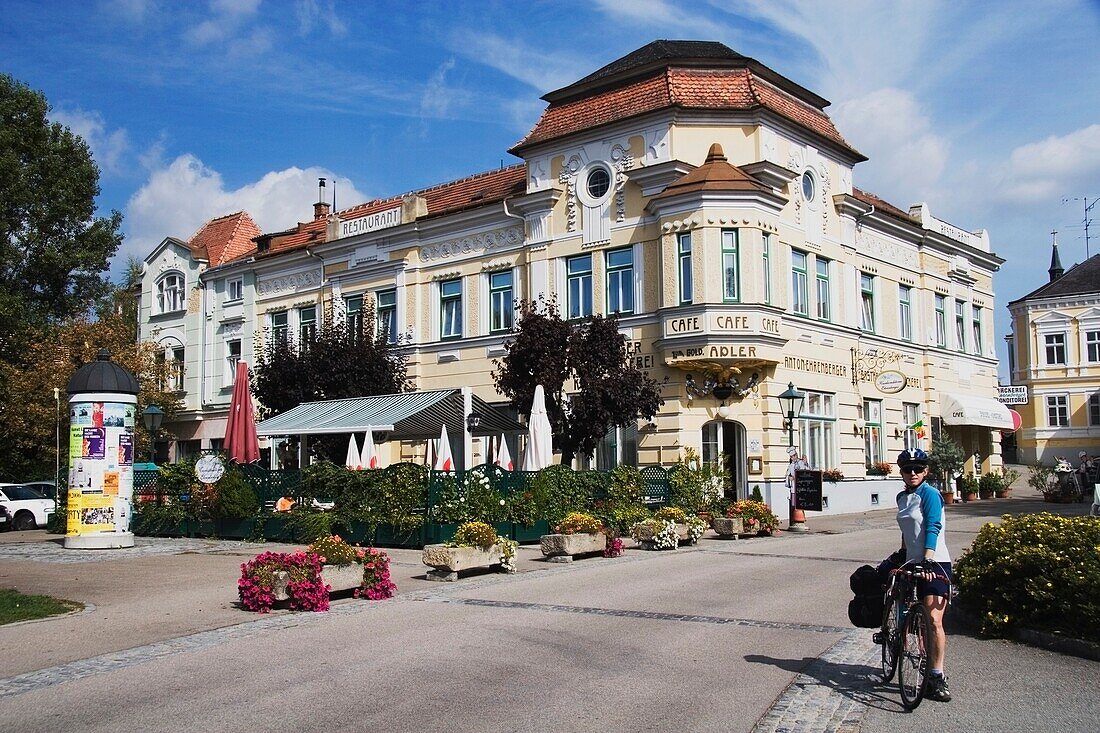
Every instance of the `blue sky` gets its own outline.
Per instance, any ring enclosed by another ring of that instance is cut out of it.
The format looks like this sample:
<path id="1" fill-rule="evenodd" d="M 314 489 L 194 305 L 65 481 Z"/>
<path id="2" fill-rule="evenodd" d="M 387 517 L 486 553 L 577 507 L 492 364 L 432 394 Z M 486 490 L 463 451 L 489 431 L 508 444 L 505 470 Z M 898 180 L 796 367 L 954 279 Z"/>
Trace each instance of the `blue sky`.
<path id="1" fill-rule="evenodd" d="M 57 119 L 88 139 L 102 172 L 100 210 L 121 210 L 127 237 L 114 268 L 117 273 L 128 255 L 141 257 L 166 236 L 188 238 L 209 218 L 245 208 L 269 232 L 311 217 L 318 175 L 337 180 L 338 208 L 518 162 L 505 152 L 533 125 L 545 104 L 538 98 L 657 38 L 718 40 L 832 100 L 828 111 L 847 140 L 871 159 L 855 168 L 854 183 L 903 208 L 925 200 L 934 214 L 966 229 L 988 229 L 995 252 L 1008 260 L 996 278 L 998 343 L 1008 330 L 1007 304 L 1045 282 L 1053 228 L 1066 266 L 1085 258 L 1082 197 L 1100 197 L 1100 6 L 1095 2 L 891 2 L 596 0 L 589 2 L 343 2 L 332 0 L 84 0 L 80 2 L 6 0 L 0 23 L 0 70 L 46 93 Z M 1100 253 L 1100 212 L 1091 240 L 1090 254 Z"/>

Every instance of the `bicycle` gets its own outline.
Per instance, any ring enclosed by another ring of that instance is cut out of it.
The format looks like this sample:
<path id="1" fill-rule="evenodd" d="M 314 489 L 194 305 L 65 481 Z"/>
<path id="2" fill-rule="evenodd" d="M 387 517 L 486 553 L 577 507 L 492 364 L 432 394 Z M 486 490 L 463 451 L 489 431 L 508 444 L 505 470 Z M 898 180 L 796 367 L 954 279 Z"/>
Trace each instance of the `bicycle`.
<path id="1" fill-rule="evenodd" d="M 928 657 L 929 640 L 932 633 L 928 613 L 918 595 L 918 582 L 920 574 L 905 568 L 909 561 L 893 572 L 884 596 L 883 620 L 879 631 L 873 635 L 874 642 L 881 646 L 881 661 L 884 683 L 890 683 L 896 671 L 903 706 L 910 711 L 914 710 L 923 700 L 927 687 L 929 672 Z M 946 581 L 946 576 L 937 574 Z"/>

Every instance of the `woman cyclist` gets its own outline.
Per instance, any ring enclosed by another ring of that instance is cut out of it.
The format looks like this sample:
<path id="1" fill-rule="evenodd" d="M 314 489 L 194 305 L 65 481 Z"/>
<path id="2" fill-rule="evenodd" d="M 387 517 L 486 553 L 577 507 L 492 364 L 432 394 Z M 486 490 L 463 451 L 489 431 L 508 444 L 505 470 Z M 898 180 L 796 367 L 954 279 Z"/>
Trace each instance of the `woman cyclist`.
<path id="1" fill-rule="evenodd" d="M 925 482 L 929 467 L 929 457 L 923 450 L 902 451 L 897 460 L 905 486 L 904 490 L 897 495 L 897 521 L 901 530 L 903 547 L 899 554 L 903 554 L 906 561 L 914 563 L 921 569 L 921 578 L 918 582 L 918 593 L 928 613 L 931 625 L 930 647 L 928 651 L 930 667 L 926 698 L 947 703 L 951 698 L 944 672 L 946 641 L 943 625 L 943 617 L 950 592 L 951 562 L 945 539 L 943 503 L 939 491 Z"/>

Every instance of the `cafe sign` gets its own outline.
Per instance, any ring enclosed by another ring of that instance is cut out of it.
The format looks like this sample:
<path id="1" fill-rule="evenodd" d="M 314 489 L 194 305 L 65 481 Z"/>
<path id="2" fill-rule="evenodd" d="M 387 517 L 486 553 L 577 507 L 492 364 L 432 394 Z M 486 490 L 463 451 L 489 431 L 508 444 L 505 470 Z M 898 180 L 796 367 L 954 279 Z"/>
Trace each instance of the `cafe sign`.
<path id="1" fill-rule="evenodd" d="M 902 372 L 895 370 L 887 370 L 879 373 L 874 380 L 875 387 L 881 392 L 887 394 L 895 394 L 903 390 L 906 385 L 906 377 Z"/>

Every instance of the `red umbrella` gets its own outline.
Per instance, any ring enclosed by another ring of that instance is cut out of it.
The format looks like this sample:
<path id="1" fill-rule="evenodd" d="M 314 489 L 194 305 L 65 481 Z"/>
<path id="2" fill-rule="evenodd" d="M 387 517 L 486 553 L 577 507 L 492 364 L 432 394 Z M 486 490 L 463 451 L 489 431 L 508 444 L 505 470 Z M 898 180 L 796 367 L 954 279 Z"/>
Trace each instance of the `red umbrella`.
<path id="1" fill-rule="evenodd" d="M 224 448 L 230 458 L 240 464 L 250 463 L 259 459 L 259 448 L 252 400 L 250 394 L 248 364 L 239 360 L 229 411 L 224 442 Z"/>

